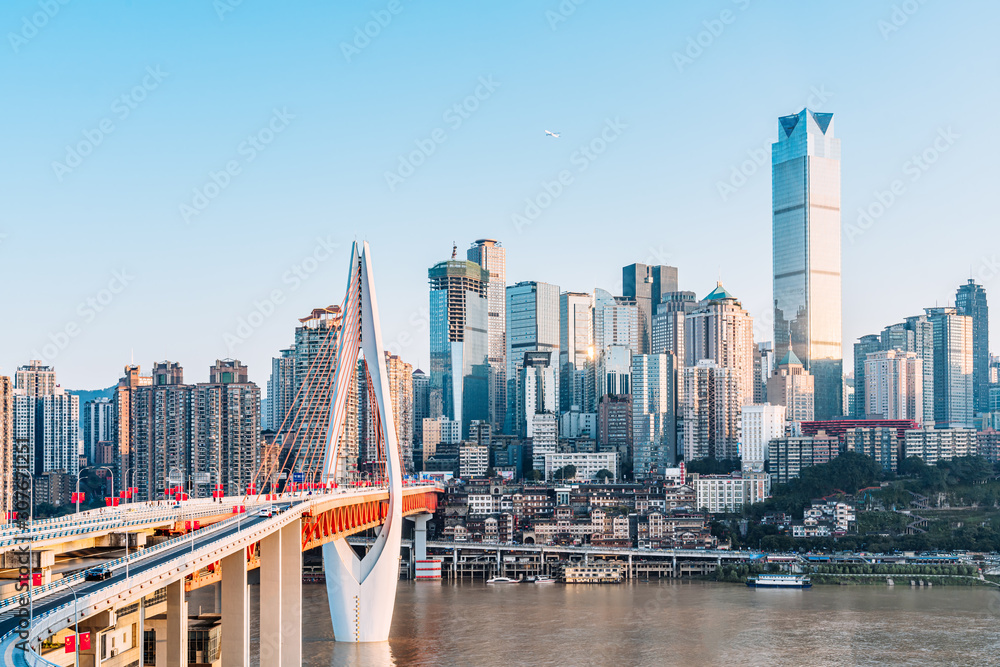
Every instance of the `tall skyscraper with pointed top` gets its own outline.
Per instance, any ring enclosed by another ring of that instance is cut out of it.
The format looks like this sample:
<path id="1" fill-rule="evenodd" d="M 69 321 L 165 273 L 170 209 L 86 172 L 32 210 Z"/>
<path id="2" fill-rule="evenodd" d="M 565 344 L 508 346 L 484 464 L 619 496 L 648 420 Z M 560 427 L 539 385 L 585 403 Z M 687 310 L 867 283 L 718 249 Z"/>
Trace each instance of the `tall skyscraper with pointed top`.
<path id="1" fill-rule="evenodd" d="M 970 278 L 967 283 L 958 288 L 956 296 L 956 307 L 960 314 L 972 317 L 973 393 L 974 411 L 979 413 L 988 411 L 989 363 L 989 329 L 988 308 L 985 289 Z"/>
<path id="2" fill-rule="evenodd" d="M 467 259 L 477 264 L 489 274 L 489 281 L 486 288 L 488 315 L 487 338 L 490 376 L 489 385 L 489 417 L 494 429 L 500 431 L 504 425 L 506 406 L 506 312 L 505 249 L 499 241 L 492 239 L 479 239 L 474 242 L 467 252 Z"/>
<path id="3" fill-rule="evenodd" d="M 774 334 L 775 352 L 780 359 L 791 349 L 815 379 L 815 415 L 818 420 L 842 416 L 842 383 L 841 230 L 840 140 L 834 136 L 833 114 L 804 109 L 797 114 L 779 118 L 779 140 L 772 145 L 773 265 Z"/>

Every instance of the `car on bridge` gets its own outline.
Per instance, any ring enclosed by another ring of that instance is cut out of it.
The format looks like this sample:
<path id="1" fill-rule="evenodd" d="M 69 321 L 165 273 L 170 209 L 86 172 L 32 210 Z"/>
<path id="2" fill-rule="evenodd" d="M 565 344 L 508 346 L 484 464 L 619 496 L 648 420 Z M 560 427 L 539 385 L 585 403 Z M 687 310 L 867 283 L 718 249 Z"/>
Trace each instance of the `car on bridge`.
<path id="1" fill-rule="evenodd" d="M 85 581 L 103 581 L 109 579 L 112 575 L 110 568 L 103 566 L 99 566 L 85 571 Z"/>
<path id="2" fill-rule="evenodd" d="M 258 516 L 270 518 L 274 512 L 274 508 L 269 506 L 267 507 L 263 507 L 258 510 Z"/>

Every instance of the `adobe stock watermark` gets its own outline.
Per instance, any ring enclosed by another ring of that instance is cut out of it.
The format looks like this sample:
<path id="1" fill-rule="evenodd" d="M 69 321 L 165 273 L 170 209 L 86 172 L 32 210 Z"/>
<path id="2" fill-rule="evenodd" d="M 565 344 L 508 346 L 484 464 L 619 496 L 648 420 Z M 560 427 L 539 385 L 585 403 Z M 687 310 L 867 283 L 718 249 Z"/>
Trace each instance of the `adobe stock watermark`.
<path id="1" fill-rule="evenodd" d="M 524 227 L 534 224 L 541 214 L 555 202 L 575 180 L 574 172 L 569 169 L 562 169 L 551 182 L 543 180 L 540 184 L 541 190 L 535 196 L 526 198 L 524 209 L 511 215 L 512 224 L 517 232 L 521 233 Z M 576 173 L 584 173 L 619 137 L 628 126 L 617 117 L 613 119 L 606 119 L 604 127 L 591 141 L 579 147 L 570 157 L 570 164 L 576 168 Z"/>
<path id="2" fill-rule="evenodd" d="M 68 347 L 70 343 L 84 331 L 86 325 L 95 321 L 100 314 L 107 310 L 120 294 L 135 280 L 135 276 L 130 273 L 128 267 L 114 271 L 105 286 L 79 303 L 75 312 L 77 316 L 57 330 L 48 334 L 48 342 L 42 345 L 41 349 L 32 349 L 32 358 L 51 363 Z"/>
<path id="3" fill-rule="evenodd" d="M 551 30 L 556 32 L 558 25 L 567 21 L 586 0 L 562 0 L 557 7 L 546 11 L 545 16 Z"/>
<path id="4" fill-rule="evenodd" d="M 703 29 L 693 36 L 688 38 L 686 47 L 681 51 L 674 51 L 672 55 L 674 64 L 680 74 L 685 68 L 694 64 L 722 35 L 725 31 L 727 26 L 732 25 L 737 19 L 739 14 L 730 9 L 724 9 L 719 13 L 718 17 L 706 20 L 702 22 Z M 751 0 L 732 0 L 732 4 L 736 6 L 739 12 L 745 11 L 751 4 Z"/>
<path id="5" fill-rule="evenodd" d="M 847 240 L 851 243 L 871 229 L 907 191 L 908 185 L 918 182 L 924 175 L 955 143 L 962 136 L 954 132 L 950 125 L 946 128 L 939 128 L 933 141 L 921 152 L 913 155 L 902 164 L 901 169 L 904 178 L 893 179 L 885 189 L 878 189 L 873 192 L 873 199 L 867 206 L 859 208 L 855 222 L 844 225 L 843 232 Z"/>
<path id="6" fill-rule="evenodd" d="M 22 16 L 20 30 L 8 32 L 8 40 L 15 54 L 19 53 L 20 49 L 29 43 L 60 11 L 62 6 L 69 4 L 70 0 L 39 0 L 38 4 L 39 10 L 29 15 Z"/>
<path id="7" fill-rule="evenodd" d="M 753 176 L 769 164 L 773 139 L 765 138 L 759 147 L 746 150 L 746 158 L 731 167 L 729 178 L 724 181 L 719 179 L 716 183 L 716 188 L 722 201 L 727 202 L 729 198 L 745 186 Z M 814 111 L 820 111 L 834 94 L 826 89 L 824 85 L 810 87 L 810 92 L 805 101 L 804 107 Z"/>
<path id="8" fill-rule="evenodd" d="M 401 0 L 390 0 L 383 9 L 370 12 L 372 19 L 361 25 L 355 26 L 353 37 L 351 41 L 342 41 L 339 46 L 342 54 L 347 62 L 349 63 L 371 44 L 374 39 L 381 35 L 383 29 L 387 28 L 392 22 L 394 17 L 400 14 L 405 8 Z"/>
<path id="9" fill-rule="evenodd" d="M 890 36 L 894 33 L 899 31 L 920 9 L 928 0 L 905 0 L 897 4 L 893 4 L 889 17 L 886 19 L 880 19 L 877 23 L 877 27 L 884 41 L 888 41 Z"/>
<path id="10" fill-rule="evenodd" d="M 221 22 L 225 20 L 227 14 L 231 13 L 244 2 L 242 0 L 213 0 L 213 7 L 220 21 Z"/>
<path id="11" fill-rule="evenodd" d="M 252 307 L 246 315 L 238 318 L 233 331 L 224 333 L 223 340 L 231 354 L 235 353 L 237 347 L 245 342 L 272 317 L 281 305 L 285 303 L 289 295 L 295 292 L 319 270 L 333 255 L 340 245 L 328 237 L 317 237 L 315 247 L 300 260 L 291 265 L 281 276 L 282 288 L 275 288 L 262 298 L 253 301 Z"/>
<path id="12" fill-rule="evenodd" d="M 284 106 L 281 110 L 273 109 L 271 118 L 257 131 L 247 136 L 236 148 L 237 157 L 230 159 L 220 170 L 208 172 L 208 178 L 203 185 L 194 188 L 190 202 L 184 202 L 179 205 L 179 212 L 183 221 L 189 224 L 192 218 L 200 215 L 232 182 L 233 178 L 241 174 L 244 167 L 254 161 L 288 126 L 295 117 Z"/>
<path id="13" fill-rule="evenodd" d="M 95 151 L 116 128 L 115 119 L 119 122 L 125 121 L 141 103 L 146 100 L 149 94 L 158 88 L 169 73 L 163 72 L 159 65 L 146 67 L 142 81 L 127 92 L 115 98 L 110 105 L 111 115 L 100 120 L 95 127 L 82 130 L 83 139 L 72 145 L 66 145 L 66 151 L 63 161 L 53 161 L 51 166 L 59 182 L 63 181 L 66 176 L 83 164 L 84 160 Z"/>
<path id="14" fill-rule="evenodd" d="M 384 178 L 390 191 L 393 192 L 435 153 L 439 145 L 448 140 L 448 131 L 439 127 L 431 131 L 427 137 L 414 140 L 415 149 L 408 153 L 397 155 L 398 164 L 394 171 L 384 171 Z M 482 102 L 488 100 L 501 85 L 493 79 L 492 75 L 478 77 L 478 84 L 471 94 L 446 109 L 442 115 L 442 119 L 451 131 L 455 131 L 479 109 Z"/>

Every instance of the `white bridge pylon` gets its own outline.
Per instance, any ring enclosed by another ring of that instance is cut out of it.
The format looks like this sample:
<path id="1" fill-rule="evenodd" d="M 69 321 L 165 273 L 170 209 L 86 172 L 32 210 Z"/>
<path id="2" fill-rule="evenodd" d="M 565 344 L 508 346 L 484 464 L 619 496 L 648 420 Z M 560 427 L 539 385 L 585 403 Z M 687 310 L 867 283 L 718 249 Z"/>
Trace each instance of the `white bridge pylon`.
<path id="1" fill-rule="evenodd" d="M 351 384 L 356 381 L 356 371 L 359 352 L 363 351 L 376 408 L 374 414 L 376 436 L 380 437 L 385 456 L 385 471 L 389 488 L 389 512 L 373 546 L 363 559 L 359 559 L 344 538 L 322 545 L 328 597 L 336 641 L 346 642 L 375 642 L 388 640 L 398 579 L 402 524 L 402 468 L 391 400 L 376 298 L 369 245 L 354 243 L 351 250 L 351 265 L 343 308 L 342 329 L 338 346 L 330 409 L 331 417 L 324 458 L 323 481 L 335 481 L 337 477 L 338 449 L 344 427 Z"/>

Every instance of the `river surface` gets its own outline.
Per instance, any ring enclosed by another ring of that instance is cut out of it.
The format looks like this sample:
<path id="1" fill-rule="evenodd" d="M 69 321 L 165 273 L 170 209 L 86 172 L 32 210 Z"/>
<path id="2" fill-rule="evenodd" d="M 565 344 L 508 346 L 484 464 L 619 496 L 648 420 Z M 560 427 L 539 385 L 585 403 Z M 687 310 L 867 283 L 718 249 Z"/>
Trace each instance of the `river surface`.
<path id="1" fill-rule="evenodd" d="M 808 590 L 758 590 L 735 584 L 658 581 L 647 583 L 595 586 L 429 582 L 399 582 L 389 644 L 354 645 L 334 642 L 324 585 L 303 585 L 303 663 L 312 667 L 447 666 L 491 666 L 532 665 L 567 667 L 587 665 L 882 665 L 1000 665 L 1000 589 L 980 587 L 816 586 Z M 258 660 L 259 587 L 252 587 L 252 655 Z"/>

